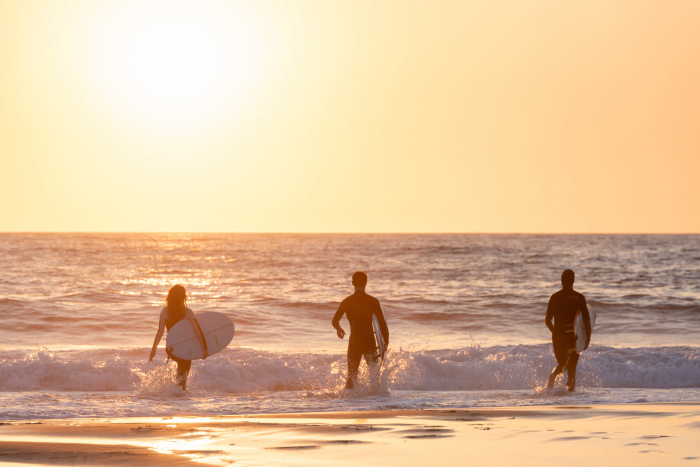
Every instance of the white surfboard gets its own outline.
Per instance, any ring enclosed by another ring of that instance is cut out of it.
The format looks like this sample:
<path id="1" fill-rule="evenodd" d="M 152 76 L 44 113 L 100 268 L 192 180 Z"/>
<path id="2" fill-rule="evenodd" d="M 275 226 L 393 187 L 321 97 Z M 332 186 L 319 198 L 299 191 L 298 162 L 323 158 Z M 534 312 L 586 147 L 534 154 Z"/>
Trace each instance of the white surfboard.
<path id="1" fill-rule="evenodd" d="M 372 316 L 372 323 L 378 350 L 380 354 L 383 360 L 386 350 L 386 345 L 384 339 L 377 317 L 374 313 Z M 386 312 L 384 307 L 380 302 L 380 306 L 385 319 L 386 321 Z"/>
<path id="2" fill-rule="evenodd" d="M 194 315 L 206 340 L 209 356 L 213 355 L 226 348 L 233 338 L 235 330 L 234 323 L 226 315 L 216 312 L 205 312 Z M 183 319 L 171 328 L 167 335 L 166 345 L 171 354 L 179 359 L 190 360 L 203 359 L 204 351 L 189 320 Z"/>
<path id="3" fill-rule="evenodd" d="M 577 311 L 574 321 L 574 332 L 576 340 L 576 352 L 581 353 L 584 349 L 587 338 L 586 334 L 585 327 L 581 312 Z M 592 334 L 594 327 L 596 319 L 596 314 L 591 306 L 587 305 L 589 313 L 591 329 L 591 334 Z"/>

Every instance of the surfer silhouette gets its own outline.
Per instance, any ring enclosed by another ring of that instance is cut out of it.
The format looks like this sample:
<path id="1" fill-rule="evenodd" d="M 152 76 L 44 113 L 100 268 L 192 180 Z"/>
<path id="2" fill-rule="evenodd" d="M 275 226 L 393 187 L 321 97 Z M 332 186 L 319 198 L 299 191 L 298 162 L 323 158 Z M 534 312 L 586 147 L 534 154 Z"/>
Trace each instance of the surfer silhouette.
<path id="1" fill-rule="evenodd" d="M 358 271 L 352 275 L 352 283 L 356 292 L 342 301 L 332 320 L 332 325 L 336 330 L 339 338 L 343 339 L 346 333 L 340 325 L 340 320 L 345 313 L 350 325 L 350 334 L 347 354 L 348 376 L 345 388 L 351 389 L 354 387 L 354 381 L 363 357 L 370 368 L 377 364 L 380 358 L 372 324 L 372 314 L 376 315 L 386 347 L 389 345 L 389 331 L 379 301 L 374 297 L 366 294 L 365 290 L 368 278 L 364 272 Z"/>
<path id="2" fill-rule="evenodd" d="M 575 390 L 576 371 L 579 355 L 576 351 L 576 343 L 574 331 L 574 321 L 577 311 L 581 312 L 587 336 L 584 350 L 590 345 L 591 327 L 590 318 L 585 298 L 582 294 L 573 290 L 575 275 L 572 270 L 568 269 L 562 272 L 561 279 L 562 289 L 551 296 L 547 309 L 545 322 L 552 334 L 553 348 L 558 365 L 554 369 L 547 380 L 547 388 L 552 388 L 557 377 L 565 370 L 567 371 L 567 387 L 570 392 Z"/>
<path id="3" fill-rule="evenodd" d="M 149 359 L 149 363 L 152 361 L 156 354 L 157 347 L 162 338 L 165 327 L 169 331 L 176 323 L 185 318 L 190 320 L 196 335 L 206 352 L 206 346 L 203 344 L 204 338 L 199 327 L 195 322 L 195 316 L 193 311 L 187 307 L 187 298 L 186 289 L 182 286 L 178 284 L 171 287 L 165 300 L 166 306 L 161 310 L 158 330 L 153 345 Z M 191 366 L 191 360 L 186 360 L 180 359 L 170 354 L 166 345 L 166 352 L 170 358 L 174 360 L 177 364 L 177 384 L 181 386 L 184 392 L 186 388 L 187 379 Z"/>

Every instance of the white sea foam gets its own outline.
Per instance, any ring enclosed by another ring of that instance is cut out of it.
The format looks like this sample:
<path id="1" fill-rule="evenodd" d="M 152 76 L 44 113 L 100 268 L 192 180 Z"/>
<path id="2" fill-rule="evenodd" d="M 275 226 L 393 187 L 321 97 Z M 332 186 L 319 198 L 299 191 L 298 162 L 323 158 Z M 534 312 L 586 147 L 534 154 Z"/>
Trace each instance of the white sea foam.
<path id="1" fill-rule="evenodd" d="M 531 389 L 541 385 L 555 364 L 550 345 L 473 347 L 454 350 L 400 350 L 390 351 L 384 364 L 383 381 L 390 390 L 435 391 L 490 390 L 514 390 Z M 173 380 L 174 362 L 164 368 L 162 357 L 159 364 L 148 364 L 144 359 L 148 349 L 111 350 L 103 349 L 77 352 L 23 351 L 0 352 L 0 391 L 132 391 L 141 395 L 155 396 L 164 394 L 166 383 Z M 242 393 L 315 390 L 337 391 L 343 387 L 346 374 L 344 355 L 265 352 L 234 347 L 203 361 L 195 361 L 189 385 L 195 391 Z M 700 349 L 696 347 L 620 348 L 594 346 L 581 357 L 577 379 L 579 388 L 685 388 L 700 387 Z"/>
<path id="2" fill-rule="evenodd" d="M 185 398 L 175 382 L 175 364 L 148 364 L 145 359 L 149 349 L 50 352 L 45 350 L 0 352 L 0 419 L 20 419 L 82 417 L 213 415 L 343 410 L 375 410 L 534 405 L 683 401 L 700 399 L 700 349 L 695 347 L 633 348 L 593 347 L 581 357 L 577 390 L 573 395 L 563 390 L 543 390 L 542 385 L 555 362 L 548 345 L 473 347 L 456 350 L 400 350 L 390 352 L 384 365 L 379 387 L 368 387 L 369 380 L 365 365 L 355 390 L 345 390 L 345 359 L 344 355 L 274 353 L 248 349 L 229 349 L 204 361 L 195 361 L 188 385 L 189 393 Z"/>

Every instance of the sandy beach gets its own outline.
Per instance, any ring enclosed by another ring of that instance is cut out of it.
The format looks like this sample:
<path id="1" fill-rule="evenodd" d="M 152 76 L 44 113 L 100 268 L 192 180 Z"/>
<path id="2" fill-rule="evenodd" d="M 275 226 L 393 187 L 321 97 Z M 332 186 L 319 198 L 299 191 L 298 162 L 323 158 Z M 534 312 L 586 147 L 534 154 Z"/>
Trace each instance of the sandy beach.
<path id="1" fill-rule="evenodd" d="M 202 418 L 194 417 L 48 420 L 7 422 L 0 424 L 0 458 L 3 464 L 86 465 L 195 465 L 344 466 L 359 465 L 398 466 L 449 465 L 636 465 L 692 465 L 700 460 L 700 403 L 667 403 L 663 404 L 643 404 L 476 409 L 310 413 Z"/>

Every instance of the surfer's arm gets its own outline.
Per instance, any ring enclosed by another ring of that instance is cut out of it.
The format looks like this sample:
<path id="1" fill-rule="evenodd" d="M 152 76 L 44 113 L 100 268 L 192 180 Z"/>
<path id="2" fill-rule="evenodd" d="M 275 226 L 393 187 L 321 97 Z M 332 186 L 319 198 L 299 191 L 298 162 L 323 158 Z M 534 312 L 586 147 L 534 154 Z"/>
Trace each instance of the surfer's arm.
<path id="1" fill-rule="evenodd" d="M 208 356 L 208 349 L 205 338 L 201 331 L 200 327 L 197 322 L 194 314 L 191 310 L 187 309 L 186 312 L 186 317 L 189 321 L 202 348 L 204 353 L 203 359 L 206 359 Z"/>
<path id="2" fill-rule="evenodd" d="M 552 321 L 552 318 L 548 317 L 545 319 L 545 323 L 551 333 L 554 333 L 554 325 Z"/>
<path id="3" fill-rule="evenodd" d="M 156 354 L 157 347 L 161 340 L 164 332 L 165 326 L 165 319 L 161 311 L 161 316 L 159 321 L 159 325 L 158 329 L 149 358 L 149 363 L 152 361 Z"/>
<path id="4" fill-rule="evenodd" d="M 553 314 L 553 309 L 552 298 L 550 298 L 547 309 L 545 321 L 546 326 L 547 326 L 551 333 L 554 333 Z"/>
<path id="5" fill-rule="evenodd" d="M 346 333 L 340 325 L 340 320 L 345 312 L 343 308 L 343 303 L 341 303 L 332 320 L 332 326 L 336 329 L 338 337 L 341 339 L 343 339 Z"/>

